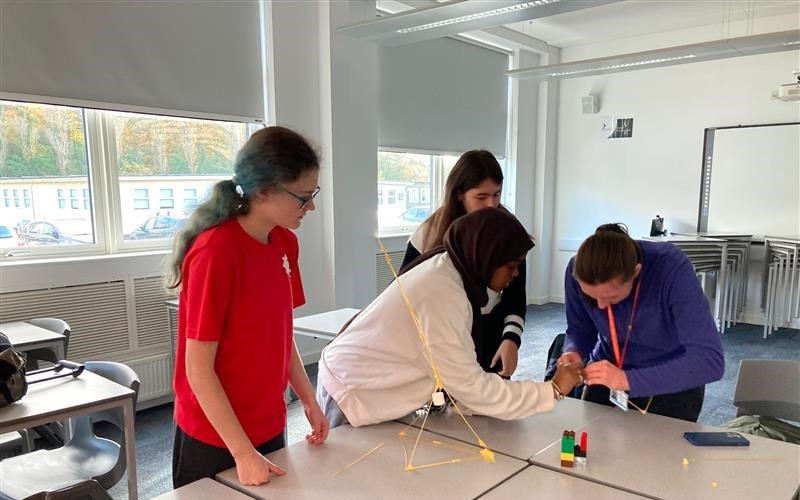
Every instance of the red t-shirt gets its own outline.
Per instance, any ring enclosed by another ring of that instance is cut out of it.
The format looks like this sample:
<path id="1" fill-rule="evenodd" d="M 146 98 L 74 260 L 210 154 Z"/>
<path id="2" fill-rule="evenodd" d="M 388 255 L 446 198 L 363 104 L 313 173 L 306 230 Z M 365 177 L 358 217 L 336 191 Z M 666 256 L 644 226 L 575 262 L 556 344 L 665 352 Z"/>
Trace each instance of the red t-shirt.
<path id="1" fill-rule="evenodd" d="M 271 231 L 269 243 L 263 244 L 248 235 L 234 218 L 199 234 L 183 260 L 174 384 L 175 396 L 175 419 L 178 426 L 190 436 L 208 444 L 225 447 L 224 443 L 207 418 L 189 384 L 185 364 L 186 339 L 219 342 L 215 363 L 215 370 L 240 423 L 254 445 L 263 444 L 284 431 L 286 417 L 284 393 L 287 383 L 293 346 L 292 309 L 306 303 L 298 267 L 298 246 L 296 236 L 288 229 L 276 227 Z"/>

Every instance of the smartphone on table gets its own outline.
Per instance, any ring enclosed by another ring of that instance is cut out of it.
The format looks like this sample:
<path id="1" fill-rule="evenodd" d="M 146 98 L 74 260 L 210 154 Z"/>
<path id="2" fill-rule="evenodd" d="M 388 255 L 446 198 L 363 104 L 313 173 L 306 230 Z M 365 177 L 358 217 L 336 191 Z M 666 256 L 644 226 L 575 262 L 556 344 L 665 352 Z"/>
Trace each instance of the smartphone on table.
<path id="1" fill-rule="evenodd" d="M 685 432 L 684 437 L 692 444 L 696 446 L 749 446 L 749 441 L 738 432 Z"/>

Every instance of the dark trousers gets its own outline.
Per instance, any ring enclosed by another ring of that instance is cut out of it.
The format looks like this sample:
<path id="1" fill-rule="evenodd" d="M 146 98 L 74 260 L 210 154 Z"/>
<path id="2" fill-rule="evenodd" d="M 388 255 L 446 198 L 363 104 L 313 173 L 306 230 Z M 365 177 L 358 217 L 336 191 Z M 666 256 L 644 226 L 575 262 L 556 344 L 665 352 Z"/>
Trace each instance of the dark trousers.
<path id="1" fill-rule="evenodd" d="M 176 426 L 173 453 L 172 469 L 173 475 L 173 487 L 177 488 L 205 477 L 212 478 L 218 473 L 235 466 L 235 462 L 231 454 L 227 449 L 207 444 L 193 438 Z M 285 437 L 282 433 L 274 438 L 256 447 L 257 451 L 263 455 L 285 447 Z"/>
<path id="2" fill-rule="evenodd" d="M 676 393 L 655 395 L 647 412 L 689 421 L 696 422 L 701 411 L 704 397 L 705 385 Z M 600 385 L 588 386 L 583 399 L 587 401 L 613 406 L 609 399 L 610 391 L 608 387 Z M 650 397 L 636 397 L 629 400 L 643 410 L 647 407 Z"/>

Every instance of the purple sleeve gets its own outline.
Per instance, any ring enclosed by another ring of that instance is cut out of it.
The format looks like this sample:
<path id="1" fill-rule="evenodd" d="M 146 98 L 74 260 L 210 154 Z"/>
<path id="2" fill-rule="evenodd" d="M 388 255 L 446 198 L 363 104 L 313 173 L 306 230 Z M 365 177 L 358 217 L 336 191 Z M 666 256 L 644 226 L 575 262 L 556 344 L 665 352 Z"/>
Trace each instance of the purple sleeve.
<path id="1" fill-rule="evenodd" d="M 597 341 L 598 331 L 586 309 L 586 303 L 578 284 L 572 273 L 574 258 L 568 264 L 565 274 L 565 300 L 567 323 L 566 337 L 563 352 L 577 352 L 584 358 L 588 357 Z"/>
<path id="2" fill-rule="evenodd" d="M 724 359 L 721 342 L 708 302 L 699 284 L 695 273 L 686 255 L 681 255 L 681 259 L 673 271 L 665 275 L 662 300 L 672 319 L 678 336 L 678 341 L 683 348 L 682 354 L 656 365 L 626 370 L 629 383 L 631 396 L 637 396 L 672 393 L 700 386 L 721 379 L 724 371 Z"/>

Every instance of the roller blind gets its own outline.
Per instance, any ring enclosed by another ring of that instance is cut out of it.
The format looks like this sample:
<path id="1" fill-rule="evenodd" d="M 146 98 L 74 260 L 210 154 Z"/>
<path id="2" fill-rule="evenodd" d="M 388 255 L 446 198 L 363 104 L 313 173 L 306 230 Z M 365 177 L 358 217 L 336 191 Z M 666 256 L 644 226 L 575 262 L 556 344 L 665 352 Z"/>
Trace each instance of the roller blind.
<path id="1" fill-rule="evenodd" d="M 508 82 L 504 75 L 509 63 L 508 55 L 449 38 L 444 38 L 398 47 L 379 47 L 379 116 L 378 137 L 380 146 L 385 147 L 452 152 L 457 153 L 476 148 L 486 149 L 497 155 L 505 155 L 508 99 Z"/>
<path id="2" fill-rule="evenodd" d="M 90 1 L 68 0 L 1 0 L 0 5 L 0 91 L 5 99 L 20 94 L 33 97 L 29 100 L 130 111 L 157 112 L 202 118 L 215 117 L 251 121 L 264 119 L 264 94 L 259 3 L 255 1 L 163 0 Z"/>

